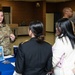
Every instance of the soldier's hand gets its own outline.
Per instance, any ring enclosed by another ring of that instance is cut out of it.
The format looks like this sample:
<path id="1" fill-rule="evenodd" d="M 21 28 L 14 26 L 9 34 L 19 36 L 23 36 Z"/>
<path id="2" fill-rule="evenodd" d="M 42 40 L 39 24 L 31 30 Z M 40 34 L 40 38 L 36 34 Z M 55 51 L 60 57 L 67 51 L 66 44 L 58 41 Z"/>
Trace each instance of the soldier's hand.
<path id="1" fill-rule="evenodd" d="M 15 40 L 15 35 L 14 34 L 10 34 L 10 38 L 12 42 L 13 41 Z"/>

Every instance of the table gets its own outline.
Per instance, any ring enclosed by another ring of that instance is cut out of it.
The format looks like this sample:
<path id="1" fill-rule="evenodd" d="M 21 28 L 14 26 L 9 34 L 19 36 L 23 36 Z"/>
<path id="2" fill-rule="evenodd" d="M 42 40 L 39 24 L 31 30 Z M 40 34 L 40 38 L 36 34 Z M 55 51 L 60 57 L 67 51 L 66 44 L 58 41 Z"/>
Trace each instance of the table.
<path id="1" fill-rule="evenodd" d="M 28 27 L 30 26 L 18 26 L 18 35 L 28 35 Z"/>
<path id="2" fill-rule="evenodd" d="M 8 60 L 10 63 L 6 64 L 4 64 L 1 60 L 0 65 L 0 75 L 13 75 L 14 70 L 14 66 L 11 64 L 11 62 L 15 62 L 15 58 L 13 57 L 9 57 L 11 58 L 7 58 L 4 60 Z"/>

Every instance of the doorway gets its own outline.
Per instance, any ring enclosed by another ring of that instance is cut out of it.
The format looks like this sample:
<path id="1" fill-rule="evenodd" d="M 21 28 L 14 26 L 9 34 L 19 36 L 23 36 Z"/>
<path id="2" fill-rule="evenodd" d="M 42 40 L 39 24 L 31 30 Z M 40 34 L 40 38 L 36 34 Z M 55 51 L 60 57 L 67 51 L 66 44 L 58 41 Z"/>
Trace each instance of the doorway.
<path id="1" fill-rule="evenodd" d="M 11 7 L 2 7 L 3 9 L 5 19 L 6 23 L 7 24 L 11 24 L 12 22 L 12 14 L 11 10 L 12 12 Z"/>

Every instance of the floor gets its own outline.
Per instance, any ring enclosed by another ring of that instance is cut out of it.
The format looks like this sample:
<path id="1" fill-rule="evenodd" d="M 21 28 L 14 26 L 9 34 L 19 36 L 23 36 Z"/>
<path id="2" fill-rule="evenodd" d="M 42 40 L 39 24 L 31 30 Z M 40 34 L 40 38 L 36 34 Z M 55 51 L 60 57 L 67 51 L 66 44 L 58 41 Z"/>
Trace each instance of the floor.
<path id="1" fill-rule="evenodd" d="M 13 43 L 12 44 L 12 49 L 14 45 L 17 45 L 18 47 L 19 43 L 24 42 L 30 39 L 30 37 L 28 36 L 18 36 L 15 42 Z M 45 40 L 47 42 L 51 44 L 52 45 L 53 45 L 55 40 L 55 36 L 54 33 L 46 33 Z"/>

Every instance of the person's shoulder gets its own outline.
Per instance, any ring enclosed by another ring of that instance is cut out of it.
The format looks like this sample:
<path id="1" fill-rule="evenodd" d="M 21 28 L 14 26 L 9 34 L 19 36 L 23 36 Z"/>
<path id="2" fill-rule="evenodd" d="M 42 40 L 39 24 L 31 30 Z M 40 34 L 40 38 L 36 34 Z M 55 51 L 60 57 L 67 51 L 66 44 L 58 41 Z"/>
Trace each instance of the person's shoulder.
<path id="1" fill-rule="evenodd" d="M 45 41 L 45 43 L 43 47 L 47 50 L 45 51 L 48 52 L 50 54 L 52 54 L 52 45 L 49 43 Z"/>
<path id="2" fill-rule="evenodd" d="M 53 46 L 51 44 L 45 41 L 43 42 L 48 46 Z"/>
<path id="3" fill-rule="evenodd" d="M 21 44 L 24 44 L 28 43 L 29 40 L 24 40 L 26 41 L 21 42 Z"/>
<path id="4" fill-rule="evenodd" d="M 63 38 L 62 36 L 61 38 L 57 36 L 55 39 L 55 42 L 58 43 L 62 42 Z"/>
<path id="5" fill-rule="evenodd" d="M 19 43 L 19 47 L 26 47 L 26 45 L 28 42 L 28 40 L 26 40 L 24 41 Z"/>

